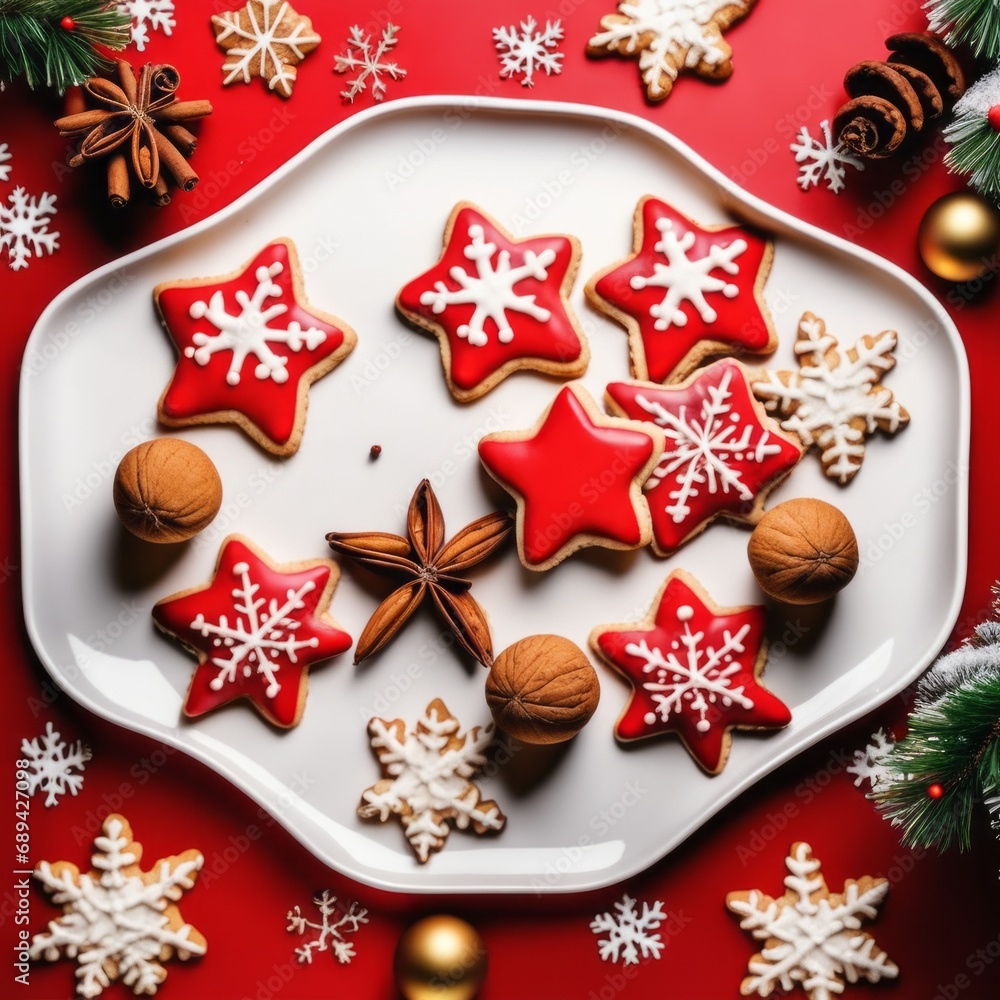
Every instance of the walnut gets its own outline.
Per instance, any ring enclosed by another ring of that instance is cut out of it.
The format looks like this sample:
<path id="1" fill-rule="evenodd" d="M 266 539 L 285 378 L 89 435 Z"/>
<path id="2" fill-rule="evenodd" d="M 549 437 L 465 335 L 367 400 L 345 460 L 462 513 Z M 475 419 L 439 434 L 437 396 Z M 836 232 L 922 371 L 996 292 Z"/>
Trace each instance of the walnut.
<path id="1" fill-rule="evenodd" d="M 857 571 L 859 560 L 857 540 L 849 521 L 837 507 L 818 499 L 798 498 L 781 503 L 766 513 L 752 532 L 748 546 L 750 565 L 760 587 L 769 596 L 784 603 L 806 605 L 827 600 L 849 583 Z"/>
<path id="2" fill-rule="evenodd" d="M 115 475 L 113 487 L 114 503 L 121 521 L 130 532 L 145 541 L 163 543 L 183 541 L 193 536 L 213 520 L 221 506 L 222 484 L 214 464 L 200 448 L 182 439 L 162 438 L 145 442 L 132 449 L 122 458 Z"/>
<path id="3" fill-rule="evenodd" d="M 564 742 L 576 735 L 593 715 L 599 700 L 599 683 L 596 672 L 584 652 L 567 639 L 556 635 L 531 635 L 514 643 L 497 656 L 486 681 L 486 699 L 498 728 L 525 743 L 540 745 Z"/>

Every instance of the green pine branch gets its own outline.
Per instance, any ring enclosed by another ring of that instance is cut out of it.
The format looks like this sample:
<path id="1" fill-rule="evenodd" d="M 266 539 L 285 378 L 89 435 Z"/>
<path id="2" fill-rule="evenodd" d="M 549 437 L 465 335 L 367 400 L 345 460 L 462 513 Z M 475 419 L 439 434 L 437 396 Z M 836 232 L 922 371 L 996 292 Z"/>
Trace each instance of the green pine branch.
<path id="1" fill-rule="evenodd" d="M 929 28 L 935 32 L 945 32 L 945 41 L 950 45 L 969 44 L 976 56 L 984 56 L 994 61 L 1000 54 L 1000 7 L 995 0 L 934 0 L 927 5 L 929 12 Z"/>
<path id="2" fill-rule="evenodd" d="M 932 705 L 917 707 L 909 718 L 909 734 L 888 753 L 884 764 L 891 777 L 876 784 L 871 794 L 882 813 L 902 830 L 902 842 L 909 846 L 935 847 L 943 851 L 956 841 L 961 851 L 970 848 L 973 811 L 1000 782 L 1000 678 L 991 675 L 957 688 Z M 939 784 L 944 794 L 935 800 L 928 793 L 928 787 Z"/>
<path id="3" fill-rule="evenodd" d="M 952 145 L 945 157 L 945 164 L 952 170 L 969 177 L 970 184 L 985 197 L 1000 204 L 1000 133 L 990 125 L 985 115 L 966 114 L 958 116 L 947 128 L 946 137 Z"/>
<path id="4" fill-rule="evenodd" d="M 129 42 L 130 16 L 119 12 L 116 3 L 108 0 L 0 0 L 0 81 L 7 82 L 23 76 L 31 89 L 43 85 L 56 88 L 60 92 L 93 76 L 110 64 L 100 50 L 120 50 Z M 65 28 L 62 23 L 67 16 L 75 23 L 72 30 Z"/>

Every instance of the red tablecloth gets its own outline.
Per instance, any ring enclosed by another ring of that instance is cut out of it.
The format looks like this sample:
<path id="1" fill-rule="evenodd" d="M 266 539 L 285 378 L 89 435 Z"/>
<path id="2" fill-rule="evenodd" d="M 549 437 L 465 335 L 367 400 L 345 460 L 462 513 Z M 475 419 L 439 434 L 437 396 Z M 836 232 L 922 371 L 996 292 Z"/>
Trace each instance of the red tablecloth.
<path id="1" fill-rule="evenodd" d="M 1000 920 L 996 885 L 1000 853 L 983 816 L 970 854 L 907 851 L 845 772 L 845 762 L 879 725 L 900 726 L 908 703 L 904 695 L 788 764 L 723 811 L 680 849 L 627 885 L 589 894 L 551 897 L 410 898 L 372 891 L 327 869 L 227 782 L 184 756 L 96 719 L 57 691 L 31 649 L 22 623 L 18 534 L 17 381 L 22 348 L 43 306 L 66 285 L 95 267 L 209 215 L 252 186 L 334 123 L 370 104 L 369 94 L 349 106 L 337 97 L 345 81 L 330 71 L 354 22 L 375 31 L 388 19 L 401 26 L 397 57 L 408 76 L 389 85 L 388 99 L 424 94 L 488 95 L 592 103 L 631 112 L 663 125 L 752 192 L 795 215 L 850 238 L 908 269 L 942 299 L 958 325 L 971 360 L 973 401 L 969 575 L 956 642 L 990 611 L 991 585 L 1000 572 L 1000 542 L 994 529 L 1000 472 L 987 432 L 996 410 L 993 379 L 995 296 L 991 273 L 982 288 L 945 286 L 921 267 L 914 245 L 919 219 L 936 196 L 963 186 L 942 165 L 944 145 L 936 132 L 916 154 L 851 176 L 847 192 L 800 191 L 789 144 L 803 123 L 813 130 L 841 104 L 844 69 L 863 58 L 880 58 L 886 34 L 925 27 L 918 0 L 766 0 L 727 36 L 735 52 L 735 75 L 720 87 L 684 77 L 664 106 L 646 104 L 634 60 L 588 60 L 584 45 L 611 4 L 600 0 L 459 5 L 441 0 L 392 0 L 384 6 L 299 2 L 325 40 L 301 68 L 292 99 L 284 102 L 255 83 L 224 88 L 209 18 L 230 3 L 182 0 L 172 38 L 153 31 L 144 56 L 129 50 L 133 61 L 175 62 L 183 74 L 182 96 L 213 101 L 193 162 L 201 185 L 161 210 L 138 204 L 118 216 L 105 210 L 94 175 L 66 168 L 71 151 L 51 126 L 61 107 L 56 97 L 14 85 L 0 97 L 0 142 L 9 143 L 15 170 L 0 195 L 17 183 L 57 194 L 61 248 L 18 274 L 0 266 L 4 335 L 0 340 L 7 432 L 0 437 L 3 519 L 0 553 L 0 614 L 9 642 L 3 661 L 9 684 L 2 702 L 10 800 L 3 821 L 14 858 L 14 765 L 21 739 L 39 734 L 50 719 L 67 739 L 83 738 L 93 749 L 82 792 L 47 811 L 36 797 L 31 806 L 30 861 L 65 859 L 84 864 L 103 815 L 119 808 L 131 819 L 148 861 L 195 846 L 207 857 L 202 881 L 183 901 L 183 916 L 210 939 L 205 959 L 169 965 L 165 996 L 239 998 L 391 997 L 393 948 L 403 928 L 419 914 L 447 910 L 472 920 L 485 938 L 491 964 L 482 1000 L 514 998 L 734 998 L 754 947 L 721 902 L 735 888 L 777 889 L 791 841 L 811 842 L 834 889 L 850 876 L 885 875 L 893 886 L 873 933 L 902 970 L 898 982 L 848 987 L 848 995 L 910 1000 L 994 998 L 1000 985 Z M 371 922 L 354 936 L 358 956 L 347 966 L 322 953 L 310 967 L 296 965 L 284 913 L 323 887 L 368 907 Z M 663 958 L 627 968 L 600 961 L 588 921 L 619 898 L 624 888 L 641 900 L 663 900 L 670 915 Z M 26 986 L 14 982 L 15 943 L 22 931 L 38 932 L 57 913 L 36 888 L 25 897 L 13 873 L 0 893 L 5 961 L 0 994 L 30 998 L 67 998 L 73 991 L 73 963 L 33 964 Z M 564 70 L 529 89 L 501 78 L 490 29 L 531 15 L 563 19 Z M 131 995 L 119 984 L 104 992 L 109 998 Z M 913 585 L 935 587 L 932 576 Z"/>

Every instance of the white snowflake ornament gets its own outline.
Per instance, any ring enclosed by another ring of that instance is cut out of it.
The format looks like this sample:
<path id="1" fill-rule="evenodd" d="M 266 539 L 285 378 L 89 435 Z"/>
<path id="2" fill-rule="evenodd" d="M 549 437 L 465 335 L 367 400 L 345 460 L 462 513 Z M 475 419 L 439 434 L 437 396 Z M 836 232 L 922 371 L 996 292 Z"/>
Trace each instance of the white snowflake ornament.
<path id="1" fill-rule="evenodd" d="M 86 763 L 91 759 L 91 750 L 78 740 L 73 744 L 64 743 L 59 732 L 55 731 L 52 722 L 47 722 L 45 733 L 31 740 L 23 739 L 20 752 L 26 757 L 24 770 L 27 774 L 28 794 L 33 795 L 40 791 L 46 792 L 45 807 L 51 807 L 59 803 L 59 796 L 68 792 L 74 796 L 79 792 L 83 782 L 83 775 L 75 772 L 83 771 Z"/>
<path id="2" fill-rule="evenodd" d="M 294 951 L 300 964 L 311 964 L 313 952 L 330 951 L 340 964 L 349 964 L 355 955 L 353 943 L 346 939 L 346 935 L 357 931 L 360 925 L 368 922 L 366 909 L 353 902 L 345 910 L 338 902 L 337 897 L 328 890 L 324 890 L 312 900 L 320 912 L 321 922 L 317 923 L 304 918 L 297 904 L 287 915 L 288 923 L 287 931 L 302 935 L 311 930 L 319 933 Z"/>
<path id="3" fill-rule="evenodd" d="M 0 143 L 0 181 L 9 181 L 11 168 L 10 163 L 12 156 L 7 143 Z"/>
<path id="4" fill-rule="evenodd" d="M 643 901 L 641 913 L 636 909 L 637 901 L 627 894 L 623 894 L 622 901 L 613 904 L 615 913 L 607 912 L 596 915 L 589 926 L 595 935 L 606 934 L 605 938 L 598 940 L 600 958 L 605 961 L 620 962 L 625 965 L 638 964 L 641 959 L 659 959 L 664 945 L 659 933 L 650 933 L 659 927 L 666 916 L 661 902 L 656 901 L 651 905 Z"/>
<path id="5" fill-rule="evenodd" d="M 477 833 L 501 830 L 507 820 L 495 802 L 482 800 L 480 789 L 470 780 L 486 762 L 486 752 L 492 741 L 492 724 L 482 729 L 474 727 L 463 735 L 459 734 L 460 724 L 439 698 L 428 705 L 414 731 L 407 733 L 405 720 L 371 719 L 368 726 L 369 736 L 382 768 L 384 778 L 363 793 L 358 813 L 363 818 L 377 818 L 384 823 L 392 814 L 400 817 L 406 837 L 421 863 L 426 863 L 432 853 L 443 847 L 450 831 L 448 820 L 461 830 L 471 828 Z"/>
<path id="6" fill-rule="evenodd" d="M 882 728 L 872 735 L 870 743 L 862 750 L 855 751 L 852 764 L 846 767 L 847 772 L 855 775 L 854 785 L 858 787 L 868 780 L 872 789 L 878 784 L 887 782 L 895 779 L 895 773 L 886 767 L 886 761 L 895 744 Z"/>
<path id="7" fill-rule="evenodd" d="M 533 74 L 538 68 L 550 76 L 561 73 L 563 54 L 556 50 L 564 35 L 560 20 L 546 21 L 544 28 L 539 29 L 534 17 L 529 16 L 517 26 L 502 26 L 493 29 L 493 38 L 501 64 L 500 76 L 505 79 L 521 75 L 521 85 L 529 87 L 534 86 Z"/>
<path id="8" fill-rule="evenodd" d="M 30 948 L 30 958 L 55 961 L 64 956 L 78 961 L 76 994 L 87 999 L 99 996 L 112 981 L 120 981 L 136 995 L 154 995 L 168 974 L 162 963 L 175 956 L 181 961 L 206 953 L 206 939 L 183 919 L 176 903 L 194 885 L 205 858 L 194 849 L 157 861 L 149 872 L 140 869 L 142 846 L 134 841 L 130 823 L 121 815 L 111 814 L 104 820 L 101 833 L 95 837 L 91 871 L 83 872 L 71 862 L 40 862 L 33 875 L 56 904 L 63 907 L 63 915 L 49 923 L 48 931 L 34 935 Z"/>
<path id="9" fill-rule="evenodd" d="M 23 187 L 18 186 L 8 196 L 9 205 L 0 204 L 0 247 L 7 250 L 11 270 L 27 268 L 31 257 L 54 253 L 58 248 L 59 232 L 49 232 L 49 225 L 55 212 L 56 196 L 46 192 L 39 197 L 29 196 Z"/>
<path id="10" fill-rule="evenodd" d="M 874 919 L 889 889 L 888 879 L 865 876 L 858 880 L 846 880 L 842 893 L 830 893 L 809 844 L 796 842 L 785 861 L 789 874 L 784 881 L 786 892 L 775 899 L 757 890 L 730 892 L 725 899 L 727 907 L 742 918 L 739 926 L 764 944 L 761 951 L 749 960 L 748 975 L 741 983 L 740 994 L 767 997 L 777 988 L 790 992 L 798 984 L 811 1000 L 831 1000 L 844 994 L 845 986 L 863 979 L 873 983 L 898 976 L 898 968 L 878 946 L 870 934 L 860 929 L 864 920 Z"/>
<path id="11" fill-rule="evenodd" d="M 341 74 L 357 71 L 357 75 L 351 80 L 349 88 L 340 93 L 344 102 L 351 103 L 371 85 L 372 98 L 377 102 L 384 99 L 387 87 L 384 77 L 394 80 L 404 79 L 406 71 L 395 62 L 386 60 L 386 56 L 397 44 L 399 27 L 390 23 L 383 30 L 378 44 L 373 48 L 371 37 L 365 34 L 358 25 L 351 26 L 345 54 L 335 56 L 334 72 Z"/>
<path id="12" fill-rule="evenodd" d="M 826 179 L 827 187 L 837 195 L 843 190 L 847 165 L 861 171 L 865 170 L 863 160 L 849 154 L 843 143 L 833 141 L 829 121 L 825 120 L 820 123 L 822 140 L 811 137 L 807 126 L 802 126 L 795 142 L 790 147 L 799 166 L 798 184 L 805 191 Z"/>
<path id="13" fill-rule="evenodd" d="M 131 17 L 132 23 L 130 31 L 131 41 L 136 44 L 137 51 L 142 52 L 149 40 L 149 30 L 161 30 L 165 36 L 170 36 L 175 25 L 173 0 L 122 0 L 118 5 L 118 11 Z"/>

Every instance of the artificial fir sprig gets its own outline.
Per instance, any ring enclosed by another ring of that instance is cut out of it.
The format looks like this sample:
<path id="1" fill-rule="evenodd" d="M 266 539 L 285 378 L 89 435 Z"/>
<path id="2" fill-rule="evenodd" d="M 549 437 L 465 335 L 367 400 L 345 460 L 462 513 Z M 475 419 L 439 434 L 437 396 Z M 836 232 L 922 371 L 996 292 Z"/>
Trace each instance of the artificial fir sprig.
<path id="1" fill-rule="evenodd" d="M 0 0 L 0 82 L 8 82 L 23 75 L 30 88 L 49 86 L 61 92 L 109 67 L 109 63 L 99 50 L 120 50 L 129 42 L 130 15 L 121 13 L 113 0 Z"/>
<path id="2" fill-rule="evenodd" d="M 1000 204 L 1000 66 L 978 80 L 955 105 L 953 119 L 944 130 L 944 138 L 952 145 L 945 159 L 946 165 L 955 172 L 968 176 L 972 186 L 985 196 Z"/>
<path id="3" fill-rule="evenodd" d="M 1000 54 L 1000 5 L 994 0 L 930 0 L 925 6 L 928 12 L 930 30 L 936 33 L 944 33 L 946 42 L 950 45 L 968 43 L 976 55 L 995 60 Z"/>

